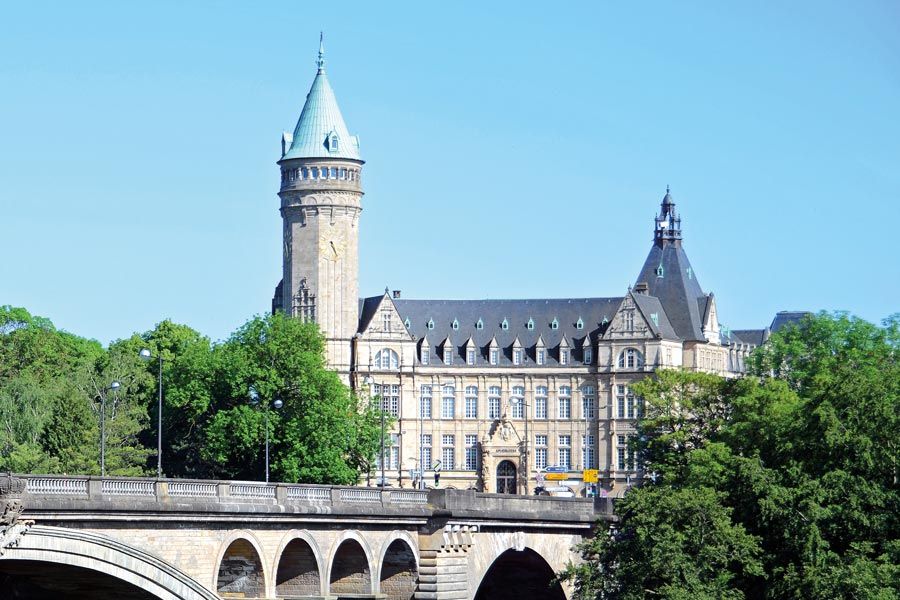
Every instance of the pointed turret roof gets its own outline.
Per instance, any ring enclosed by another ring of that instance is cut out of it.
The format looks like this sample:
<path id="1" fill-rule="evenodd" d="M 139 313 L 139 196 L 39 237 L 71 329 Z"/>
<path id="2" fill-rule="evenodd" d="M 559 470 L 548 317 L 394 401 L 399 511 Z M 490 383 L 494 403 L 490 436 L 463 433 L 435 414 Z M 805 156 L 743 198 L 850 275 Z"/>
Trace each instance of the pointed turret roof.
<path id="1" fill-rule="evenodd" d="M 323 38 L 320 36 L 320 45 L 317 63 L 317 73 L 308 94 L 293 134 L 293 140 L 281 160 L 301 158 L 340 158 L 360 160 L 358 137 L 350 135 L 325 72 L 324 47 Z"/>
<path id="2" fill-rule="evenodd" d="M 700 308 L 701 300 L 706 301 L 706 295 L 701 288 L 682 245 L 680 224 L 681 219 L 676 214 L 674 201 L 667 186 L 667 192 L 661 204 L 660 215 L 655 218 L 655 229 L 654 242 L 635 284 L 646 283 L 648 295 L 658 298 L 676 334 L 683 340 L 706 340 L 702 330 L 703 322 Z"/>

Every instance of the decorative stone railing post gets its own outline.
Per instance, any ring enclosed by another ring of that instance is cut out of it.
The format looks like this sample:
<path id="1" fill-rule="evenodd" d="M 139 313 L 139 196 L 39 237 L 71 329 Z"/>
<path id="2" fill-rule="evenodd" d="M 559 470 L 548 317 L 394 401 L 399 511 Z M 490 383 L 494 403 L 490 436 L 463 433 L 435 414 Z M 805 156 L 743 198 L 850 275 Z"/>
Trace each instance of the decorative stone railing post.
<path id="1" fill-rule="evenodd" d="M 22 499 L 28 481 L 8 474 L 4 477 L 0 477 L 0 557 L 4 554 L 7 549 L 18 545 L 22 537 L 33 524 L 33 521 L 27 521 L 20 519 L 24 509 Z"/>

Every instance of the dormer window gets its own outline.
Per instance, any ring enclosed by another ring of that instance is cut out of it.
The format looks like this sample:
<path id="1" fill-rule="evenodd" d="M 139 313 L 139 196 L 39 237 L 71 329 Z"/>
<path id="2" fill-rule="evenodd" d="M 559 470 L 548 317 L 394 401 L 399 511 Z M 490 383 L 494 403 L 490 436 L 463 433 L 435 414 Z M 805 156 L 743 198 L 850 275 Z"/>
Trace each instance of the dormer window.
<path id="1" fill-rule="evenodd" d="M 539 365 L 544 365 L 546 361 L 545 360 L 546 351 L 543 349 L 537 349 L 536 354 L 536 363 Z"/>
<path id="2" fill-rule="evenodd" d="M 452 365 L 453 359 L 453 354 L 452 349 L 448 344 L 443 351 L 443 361 L 445 365 Z"/>
<path id="3" fill-rule="evenodd" d="M 421 361 L 422 365 L 429 365 L 430 361 L 430 348 L 424 346 L 421 351 Z"/>
<path id="4" fill-rule="evenodd" d="M 583 360 L 584 364 L 588 364 L 588 365 L 592 363 L 593 355 L 591 347 L 585 347 L 583 353 Z"/>
<path id="5" fill-rule="evenodd" d="M 662 264 L 660 264 L 656 269 L 656 273 L 657 277 L 662 278 L 664 274 L 664 270 Z"/>
<path id="6" fill-rule="evenodd" d="M 650 316 L 651 319 L 658 328 L 659 325 L 659 314 L 657 313 L 651 313 Z"/>
<path id="7" fill-rule="evenodd" d="M 427 327 L 429 330 L 433 330 L 435 325 L 433 319 L 429 319 L 429 320 L 427 323 Z"/>
<path id="8" fill-rule="evenodd" d="M 339 140 L 337 134 L 332 134 L 329 138 L 328 143 L 329 151 L 333 152 L 337 152 L 339 149 Z"/>
<path id="9" fill-rule="evenodd" d="M 560 365 L 567 365 L 569 361 L 569 350 L 567 349 L 560 349 Z"/>
<path id="10" fill-rule="evenodd" d="M 451 326 L 453 330 L 459 330 L 459 323 L 457 319 L 454 319 Z"/>
<path id="11" fill-rule="evenodd" d="M 406 318 L 404 321 L 404 325 L 407 329 L 407 330 L 411 327 L 411 323 L 409 318 Z"/>
<path id="12" fill-rule="evenodd" d="M 501 329 L 504 330 L 508 330 L 509 328 L 509 324 L 507 319 L 505 318 L 504 318 L 501 324 Z"/>
<path id="13" fill-rule="evenodd" d="M 552 330 L 556 330 L 559 329 L 559 323 L 557 319 L 555 317 L 551 323 L 551 328 Z"/>
<path id="14" fill-rule="evenodd" d="M 576 329 L 581 330 L 584 328 L 584 324 L 583 320 L 579 317 L 576 323 Z"/>
<path id="15" fill-rule="evenodd" d="M 514 349 L 513 352 L 513 364 L 517 366 L 522 364 L 522 350 L 520 349 Z"/>
<path id="16" fill-rule="evenodd" d="M 474 348 L 468 348 L 467 351 L 466 355 L 467 359 L 467 364 L 469 365 L 473 365 L 475 364 L 476 356 L 476 352 Z"/>
<path id="17" fill-rule="evenodd" d="M 483 330 L 484 328 L 484 324 L 481 318 L 480 317 L 476 323 L 476 330 Z"/>
<path id="18" fill-rule="evenodd" d="M 499 359 L 499 350 L 496 348 L 491 348 L 489 351 L 489 361 L 491 365 L 498 365 Z"/>
<path id="19" fill-rule="evenodd" d="M 529 318 L 528 322 L 527 322 L 526 326 L 528 330 L 534 330 L 534 322 L 532 318 Z"/>

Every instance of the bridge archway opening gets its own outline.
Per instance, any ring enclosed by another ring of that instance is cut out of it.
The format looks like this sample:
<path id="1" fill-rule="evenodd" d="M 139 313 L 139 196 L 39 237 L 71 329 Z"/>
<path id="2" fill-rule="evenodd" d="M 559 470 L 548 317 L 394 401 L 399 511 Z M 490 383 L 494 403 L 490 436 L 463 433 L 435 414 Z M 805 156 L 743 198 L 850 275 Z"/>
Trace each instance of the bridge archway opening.
<path id="1" fill-rule="evenodd" d="M 251 542 L 242 538 L 232 541 L 222 556 L 218 571 L 216 591 L 223 598 L 257 598 L 265 596 L 265 584 L 261 559 Z"/>
<path id="2" fill-rule="evenodd" d="M 11 600 L 120 600 L 124 598 L 136 600 L 159 600 L 158 596 L 111 575 L 87 568 L 70 565 L 34 560 L 2 560 L 0 564 L 0 597 Z"/>
<path id="3" fill-rule="evenodd" d="M 284 548 L 279 561 L 276 577 L 276 597 L 317 596 L 321 593 L 321 585 L 319 569 L 315 554 L 308 542 L 302 539 L 295 538 Z"/>
<path id="4" fill-rule="evenodd" d="M 558 583 L 554 583 L 555 574 L 545 559 L 528 547 L 521 551 L 511 549 L 504 552 L 494 561 L 482 580 L 475 596 L 475 600 L 518 600 L 524 598 L 531 600 L 565 600 L 565 595 Z"/>
<path id="5" fill-rule="evenodd" d="M 380 587 L 381 593 L 386 594 L 390 600 L 411 600 L 414 596 L 418 581 L 418 571 L 414 551 L 406 541 L 401 539 L 396 539 L 388 547 L 382 561 L 380 576 Z"/>
<path id="6" fill-rule="evenodd" d="M 504 460 L 498 464 L 496 472 L 496 489 L 497 493 L 510 494 L 517 494 L 517 489 L 516 479 L 517 477 L 517 467 L 512 461 Z"/>
<path id="7" fill-rule="evenodd" d="M 330 573 L 330 594 L 339 596 L 346 594 L 371 594 L 371 572 L 367 556 L 359 542 L 354 539 L 346 539 L 340 545 L 334 555 Z"/>

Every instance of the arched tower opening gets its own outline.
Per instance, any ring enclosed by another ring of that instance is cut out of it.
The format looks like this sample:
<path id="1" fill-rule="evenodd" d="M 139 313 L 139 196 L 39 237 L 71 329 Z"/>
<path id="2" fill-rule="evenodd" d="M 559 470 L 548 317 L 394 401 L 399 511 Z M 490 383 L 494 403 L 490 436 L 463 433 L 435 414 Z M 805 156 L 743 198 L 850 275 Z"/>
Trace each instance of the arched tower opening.
<path id="1" fill-rule="evenodd" d="M 532 600 L 565 600 L 565 595 L 559 584 L 555 582 L 555 574 L 545 559 L 528 547 L 521 551 L 511 549 L 504 552 L 494 561 L 482 580 L 475 596 L 475 600 L 519 600 L 525 598 Z"/>
<path id="2" fill-rule="evenodd" d="M 293 539 L 285 548 L 279 560 L 276 577 L 276 595 L 280 597 L 315 596 L 320 594 L 321 587 L 320 574 L 314 551 L 306 541 L 301 539 Z"/>
<path id="3" fill-rule="evenodd" d="M 230 544 L 223 555 L 219 566 L 216 587 L 217 593 L 223 598 L 256 598 L 265 596 L 265 584 L 261 559 L 253 545 L 247 539 L 237 539 Z"/>
<path id="4" fill-rule="evenodd" d="M 401 539 L 397 539 L 390 544 L 383 558 L 380 575 L 380 591 L 391 600 L 410 600 L 414 597 L 418 581 L 418 570 L 414 551 L 407 542 Z"/>

